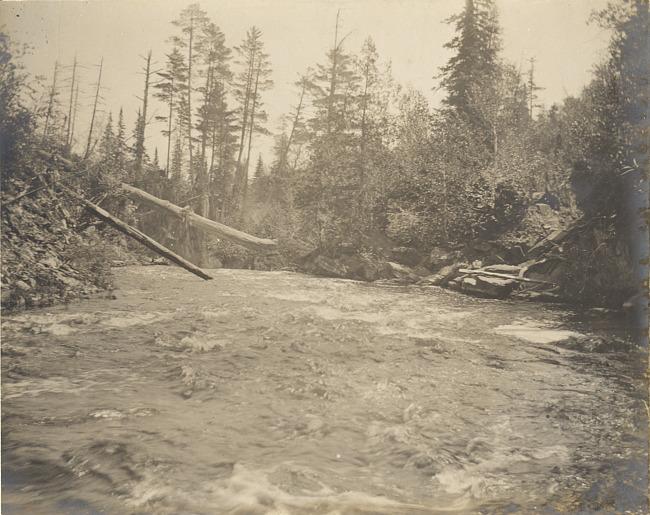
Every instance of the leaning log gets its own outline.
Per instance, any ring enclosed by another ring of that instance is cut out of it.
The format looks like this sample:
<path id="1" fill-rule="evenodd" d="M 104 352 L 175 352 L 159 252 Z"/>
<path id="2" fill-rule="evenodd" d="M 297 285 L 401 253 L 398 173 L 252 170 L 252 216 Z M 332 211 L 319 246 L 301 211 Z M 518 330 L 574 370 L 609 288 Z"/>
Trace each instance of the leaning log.
<path id="1" fill-rule="evenodd" d="M 505 279 L 511 279 L 516 281 L 550 285 L 554 286 L 556 284 L 546 281 L 533 279 L 522 277 L 506 274 L 499 273 L 486 271 L 479 269 L 475 269 L 471 270 L 467 269 L 459 269 L 458 272 L 465 274 L 479 275 L 483 275 L 487 276 L 500 278 Z"/>
<path id="2" fill-rule="evenodd" d="M 97 217 L 121 232 L 141 243 L 162 256 L 182 267 L 201 278 L 206 280 L 210 280 L 213 278 L 202 271 L 202 270 L 149 237 L 140 231 L 130 226 L 112 215 L 100 207 L 73 191 L 60 185 L 57 186 L 85 206 L 84 207 Z"/>
<path id="3" fill-rule="evenodd" d="M 208 219 L 194 213 L 190 209 L 185 209 L 175 205 L 168 201 L 160 199 L 146 192 L 127 184 L 123 183 L 121 185 L 122 190 L 132 198 L 154 207 L 161 209 L 172 216 L 187 222 L 192 227 L 210 233 L 228 240 L 254 251 L 270 254 L 277 252 L 277 244 L 274 240 L 259 238 L 214 221 Z"/>
<path id="4" fill-rule="evenodd" d="M 172 216 L 187 222 L 191 226 L 204 231 L 226 239 L 254 251 L 269 255 L 277 254 L 277 244 L 274 240 L 259 238 L 197 215 L 190 210 L 179 207 L 168 201 L 160 199 L 144 191 L 127 184 L 121 182 L 121 189 L 132 198 L 156 208 L 161 209 Z M 39 152 L 42 158 L 70 172 L 76 169 L 76 165 L 71 161 L 57 155 L 50 155 L 44 151 Z"/>

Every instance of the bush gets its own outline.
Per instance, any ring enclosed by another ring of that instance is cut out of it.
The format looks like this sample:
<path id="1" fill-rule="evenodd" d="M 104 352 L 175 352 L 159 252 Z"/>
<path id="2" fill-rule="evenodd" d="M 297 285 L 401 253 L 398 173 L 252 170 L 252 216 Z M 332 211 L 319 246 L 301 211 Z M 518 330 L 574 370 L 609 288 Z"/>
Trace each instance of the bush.
<path id="1" fill-rule="evenodd" d="M 429 230 L 430 223 L 426 216 L 407 209 L 388 214 L 388 224 L 386 230 L 386 234 L 400 244 L 407 246 L 413 246 L 418 247 L 425 246 L 429 237 Z"/>

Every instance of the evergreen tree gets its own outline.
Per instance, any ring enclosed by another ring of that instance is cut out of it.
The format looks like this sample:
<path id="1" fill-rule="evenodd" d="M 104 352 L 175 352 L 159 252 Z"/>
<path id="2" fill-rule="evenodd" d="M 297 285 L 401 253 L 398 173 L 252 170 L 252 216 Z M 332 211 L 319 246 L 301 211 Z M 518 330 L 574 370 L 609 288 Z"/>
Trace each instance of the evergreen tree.
<path id="1" fill-rule="evenodd" d="M 204 24 L 197 48 L 203 66 L 202 73 L 203 85 L 196 90 L 202 95 L 202 103 L 198 110 L 198 116 L 196 128 L 200 135 L 200 169 L 201 173 L 198 182 L 205 185 L 210 180 L 209 175 L 213 173 L 214 163 L 224 163 L 229 157 L 221 154 L 232 150 L 230 146 L 225 145 L 227 138 L 227 133 L 231 132 L 228 108 L 226 99 L 228 84 L 232 77 L 229 67 L 231 52 L 225 45 L 225 36 L 213 22 Z M 208 150 L 211 154 L 209 166 L 207 160 Z"/>
<path id="2" fill-rule="evenodd" d="M 36 167 L 32 162 L 36 124 L 36 116 L 27 106 L 33 99 L 34 91 L 32 87 L 34 80 L 30 77 L 21 61 L 22 56 L 28 51 L 26 47 L 21 48 L 16 46 L 6 34 L 0 33 L 0 164 L 1 171 L 0 176 L 2 191 L 6 192 L 7 184 L 16 176 L 32 177 Z"/>
<path id="3" fill-rule="evenodd" d="M 153 86 L 157 90 L 153 95 L 166 104 L 168 111 L 167 116 L 156 116 L 158 120 L 166 122 L 167 127 L 161 131 L 167 139 L 167 147 L 166 170 L 168 176 L 171 176 L 172 140 L 174 127 L 179 126 L 182 119 L 183 110 L 182 97 L 187 85 L 187 70 L 182 56 L 178 47 L 174 47 L 173 51 L 167 55 L 166 70 L 158 73 L 161 80 Z"/>
<path id="4" fill-rule="evenodd" d="M 296 203 L 307 216 L 306 222 L 311 231 L 316 233 L 320 243 L 331 232 L 349 232 L 356 218 L 355 214 L 358 210 L 358 192 L 359 178 L 358 153 L 360 118 L 359 106 L 361 78 L 352 55 L 343 50 L 343 41 L 338 41 L 338 25 L 334 45 L 327 55 L 325 63 L 318 64 L 309 85 L 313 117 L 308 121 L 309 141 L 309 161 L 297 180 L 296 189 Z"/>
<path id="5" fill-rule="evenodd" d="M 186 70 L 186 87 L 182 92 L 184 109 L 182 113 L 185 120 L 184 126 L 186 133 L 189 158 L 188 165 L 190 184 L 193 185 L 195 180 L 195 167 L 193 149 L 195 144 L 192 134 L 193 125 L 192 94 L 195 87 L 194 78 L 197 73 L 196 64 L 200 56 L 196 50 L 199 43 L 201 33 L 209 23 L 207 13 L 201 9 L 199 4 L 191 4 L 180 13 L 179 18 L 171 22 L 180 29 L 181 35 L 172 37 L 171 40 L 175 47 L 187 49 Z"/>
<path id="6" fill-rule="evenodd" d="M 239 215 L 245 201 L 247 188 L 249 163 L 253 137 L 255 133 L 265 131 L 262 124 L 266 119 L 266 113 L 262 110 L 261 93 L 274 85 L 269 78 L 271 71 L 269 57 L 263 50 L 264 46 L 261 38 L 262 34 L 258 28 L 252 27 L 247 33 L 245 41 L 236 50 L 239 57 L 238 62 L 242 68 L 235 81 L 235 96 L 239 104 L 240 127 L 239 146 L 231 199 L 233 212 Z"/>
<path id="7" fill-rule="evenodd" d="M 443 100 L 446 105 L 460 114 L 470 117 L 474 114 L 470 106 L 471 102 L 472 89 L 475 85 L 483 82 L 492 72 L 496 64 L 501 45 L 499 36 L 500 32 L 494 0 L 465 0 L 465 7 L 462 13 L 451 17 L 447 22 L 456 24 L 456 35 L 445 47 L 454 50 L 455 54 L 442 69 L 442 80 L 441 85 L 446 89 L 447 97 Z"/>

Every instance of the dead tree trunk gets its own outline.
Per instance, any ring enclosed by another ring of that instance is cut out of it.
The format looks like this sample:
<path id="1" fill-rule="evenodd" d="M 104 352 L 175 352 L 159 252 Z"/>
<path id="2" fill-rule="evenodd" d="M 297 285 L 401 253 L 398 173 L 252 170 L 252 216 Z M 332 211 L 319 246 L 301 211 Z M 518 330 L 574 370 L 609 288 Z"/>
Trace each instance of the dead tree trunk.
<path id="1" fill-rule="evenodd" d="M 190 226 L 229 240 L 251 250 L 268 254 L 272 254 L 277 252 L 277 243 L 273 240 L 259 238 L 198 215 L 189 210 L 175 205 L 168 201 L 160 199 L 146 192 L 124 183 L 120 186 L 130 197 L 162 210 L 179 219 L 186 220 Z"/>
<path id="2" fill-rule="evenodd" d="M 84 205 L 85 208 L 93 214 L 119 231 L 125 234 L 146 246 L 152 250 L 194 274 L 203 279 L 208 280 L 213 278 L 206 274 L 202 270 L 149 237 L 140 231 L 132 227 L 113 216 L 105 210 L 94 204 L 75 192 L 59 185 L 62 190 Z"/>

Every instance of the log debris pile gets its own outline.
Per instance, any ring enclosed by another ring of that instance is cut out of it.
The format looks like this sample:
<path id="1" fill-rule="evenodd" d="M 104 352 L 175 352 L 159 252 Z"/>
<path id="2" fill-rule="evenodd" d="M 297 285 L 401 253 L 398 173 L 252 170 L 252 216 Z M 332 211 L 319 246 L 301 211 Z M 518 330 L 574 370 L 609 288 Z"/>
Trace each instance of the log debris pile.
<path id="1" fill-rule="evenodd" d="M 396 285 L 438 286 L 481 297 L 502 299 L 511 297 L 520 299 L 553 302 L 567 302 L 618 309 L 630 298 L 639 293 L 639 285 L 628 265 L 627 249 L 619 240 L 608 235 L 611 225 L 608 221 L 595 219 L 576 221 L 560 229 L 551 228 L 530 244 L 477 240 L 457 249 L 433 248 L 427 256 L 412 248 L 392 246 L 386 242 L 378 249 L 374 241 L 340 242 L 324 249 L 318 249 L 295 261 L 299 270 L 316 275 L 368 281 Z M 363 250 L 369 247 L 376 249 L 372 254 Z"/>

